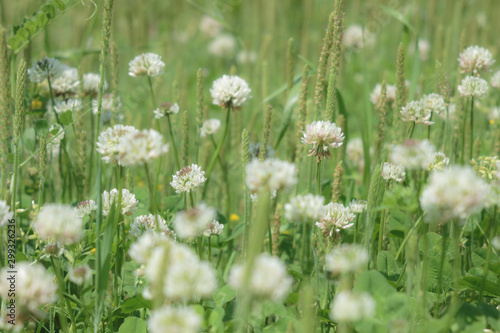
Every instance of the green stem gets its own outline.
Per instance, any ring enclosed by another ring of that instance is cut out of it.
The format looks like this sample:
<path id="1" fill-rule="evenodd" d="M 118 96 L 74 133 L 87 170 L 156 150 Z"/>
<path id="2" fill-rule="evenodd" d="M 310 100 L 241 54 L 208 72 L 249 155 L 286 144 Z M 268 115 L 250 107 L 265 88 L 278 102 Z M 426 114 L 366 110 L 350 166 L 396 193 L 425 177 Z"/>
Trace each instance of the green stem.
<path id="1" fill-rule="evenodd" d="M 192 191 L 189 191 L 189 195 L 191 207 L 194 208 L 195 208 L 195 202 L 194 200 Z"/>
<path id="2" fill-rule="evenodd" d="M 211 253 L 211 237 L 208 237 L 208 261 L 211 261 L 212 256 Z"/>
<path id="3" fill-rule="evenodd" d="M 408 130 L 406 137 L 406 139 L 411 139 L 414 131 L 415 126 L 415 122 L 412 122 L 409 127 Z"/>
<path id="4" fill-rule="evenodd" d="M 310 160 L 309 169 L 308 186 L 308 192 L 311 193 L 312 193 L 313 174 L 313 164 L 314 162 L 312 157 Z"/>
<path id="5" fill-rule="evenodd" d="M 470 152 L 469 157 L 471 161 L 473 157 L 473 153 L 474 135 L 474 98 L 472 95 L 471 99 L 470 110 Z"/>
<path id="6" fill-rule="evenodd" d="M 172 126 L 170 118 L 170 114 L 167 114 L 167 118 L 169 130 L 169 133 L 173 148 L 174 156 L 176 161 L 177 169 L 180 170 L 181 170 L 181 165 L 179 160 L 178 153 L 175 140 L 173 133 Z"/>
<path id="7" fill-rule="evenodd" d="M 213 170 L 215 163 L 219 155 L 226 138 L 229 131 L 229 127 L 231 110 L 231 106 L 229 106 L 227 110 L 226 120 L 224 129 L 223 136 L 217 148 L 212 157 L 209 165 L 207 170 L 206 177 L 207 179 L 204 185 L 202 197 L 202 199 L 204 199 L 206 195 L 209 183 L 211 178 L 211 174 Z"/>
<path id="8" fill-rule="evenodd" d="M 65 291 L 64 280 L 62 276 L 61 269 L 58 262 L 57 265 L 52 257 L 49 258 L 53 267 L 56 278 L 58 282 L 58 292 L 60 300 L 64 299 L 66 309 L 67 309 L 72 325 L 72 332 L 76 332 L 76 323 L 74 319 L 74 315 L 71 307 L 68 300 L 64 296 Z M 66 318 L 64 314 L 60 312 L 59 316 L 61 320 L 61 325 L 63 329 L 63 332 L 69 332 L 67 328 L 67 322 Z"/>
<path id="9" fill-rule="evenodd" d="M 321 187 L 322 169 L 322 161 L 320 158 L 317 163 L 316 174 L 316 194 L 321 194 Z"/>
<path id="10" fill-rule="evenodd" d="M 382 250 L 382 246 L 384 233 L 385 227 L 385 220 L 386 210 L 383 210 L 381 213 L 380 221 L 379 225 L 379 229 L 378 248 L 378 252 L 376 253 L 380 253 Z"/>
<path id="11" fill-rule="evenodd" d="M 14 152 L 14 169 L 12 190 L 11 203 L 11 210 L 13 214 L 13 218 L 15 219 L 17 214 L 16 211 L 16 204 L 17 184 L 18 180 L 19 164 L 19 156 L 20 144 L 18 138 L 15 143 Z"/>
<path id="12" fill-rule="evenodd" d="M 147 163 L 144 163 L 144 166 L 148 184 L 148 187 L 151 194 L 150 207 L 151 212 L 154 214 L 156 214 L 156 197 L 155 192 L 153 188 L 153 183 L 150 176 L 149 169 Z"/>
<path id="13" fill-rule="evenodd" d="M 254 223 L 252 225 L 252 230 L 250 233 L 250 239 L 248 245 L 248 253 L 244 270 L 241 294 L 234 316 L 237 326 L 236 332 L 246 332 L 248 324 L 248 319 L 253 298 L 249 286 L 255 260 L 257 256 L 262 250 L 262 245 L 265 237 L 266 229 L 269 219 L 269 215 L 271 200 L 271 194 L 269 188 L 263 188 L 258 194 L 259 199 L 257 202 L 257 216 Z"/>
<path id="14" fill-rule="evenodd" d="M 149 75 L 147 77 L 149 86 L 150 88 L 152 100 L 152 106 L 154 110 L 157 106 L 154 91 L 151 78 Z"/>
<path id="15" fill-rule="evenodd" d="M 198 250 L 198 254 L 200 259 L 203 259 L 203 235 L 199 236 L 197 240 Z"/>
<path id="16" fill-rule="evenodd" d="M 92 139 L 95 137 L 95 130 L 94 117 L 93 110 L 92 110 L 88 113 L 90 114 L 91 134 L 91 145 L 90 149 L 89 166 L 89 176 L 88 174 L 89 187 L 87 188 L 91 189 L 92 187 L 93 165 L 94 163 L 95 150 L 97 148 L 95 147 L 96 143 L 97 142 Z M 92 105 L 92 100 L 90 97 L 90 105 Z"/>
<path id="17" fill-rule="evenodd" d="M 453 292 L 451 304 L 447 314 L 448 318 L 448 326 L 444 331 L 448 331 L 449 329 L 456 320 L 455 316 L 461 306 L 459 296 L 460 281 L 462 274 L 462 264 L 461 266 L 462 258 L 460 248 L 460 229 L 458 225 L 458 221 L 452 221 L 452 225 L 451 225 L 454 244 L 453 245 L 454 249 L 453 268 L 454 269 Z"/>
<path id="18" fill-rule="evenodd" d="M 244 191 L 244 217 L 243 215 L 244 221 L 244 229 L 243 250 L 243 258 L 246 258 L 247 251 L 248 245 L 248 222 L 250 218 L 251 205 L 247 186 L 245 186 Z"/>
<path id="19" fill-rule="evenodd" d="M 230 186 L 228 174 L 228 171 L 220 155 L 218 155 L 218 161 L 221 168 L 224 181 L 226 189 L 226 216 L 230 216 L 229 215 L 231 211 L 231 199 Z M 210 138 L 213 145 L 216 150 L 217 147 L 216 143 L 213 136 L 214 135 L 210 135 Z"/>
<path id="20" fill-rule="evenodd" d="M 462 132 L 462 138 L 461 155 L 461 163 L 463 166 L 465 159 L 465 144 L 466 128 L 467 110 L 464 111 L 465 114 L 463 115 Z"/>
<path id="21" fill-rule="evenodd" d="M 444 264 L 446 256 L 446 239 L 448 238 L 443 235 L 442 238 L 442 244 L 440 260 L 437 283 L 437 294 L 436 301 L 434 307 L 434 317 L 437 318 L 439 313 L 438 314 L 439 310 L 440 300 L 442 289 L 442 276 L 444 268 Z"/>

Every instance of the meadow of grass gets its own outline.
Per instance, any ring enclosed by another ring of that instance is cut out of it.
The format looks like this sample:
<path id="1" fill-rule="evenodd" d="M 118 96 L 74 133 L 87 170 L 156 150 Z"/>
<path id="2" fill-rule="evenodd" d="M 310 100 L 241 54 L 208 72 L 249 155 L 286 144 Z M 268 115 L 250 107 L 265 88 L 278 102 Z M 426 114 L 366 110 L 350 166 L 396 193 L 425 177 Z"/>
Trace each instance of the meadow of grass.
<path id="1" fill-rule="evenodd" d="M 500 198 L 500 69 L 497 61 L 500 5 L 494 0 L 328 0 L 174 0 L 98 0 L 0 0 L 0 332 L 19 332 L 500 332 L 500 236 L 497 220 Z"/>

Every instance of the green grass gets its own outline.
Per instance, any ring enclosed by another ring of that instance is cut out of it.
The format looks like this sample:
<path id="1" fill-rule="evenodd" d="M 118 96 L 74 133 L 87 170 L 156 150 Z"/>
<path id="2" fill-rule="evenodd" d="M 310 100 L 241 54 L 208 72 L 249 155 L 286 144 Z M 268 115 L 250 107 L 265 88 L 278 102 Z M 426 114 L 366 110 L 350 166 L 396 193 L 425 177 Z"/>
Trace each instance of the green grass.
<path id="1" fill-rule="evenodd" d="M 396 84 L 398 45 L 405 49 L 404 74 L 409 83 L 407 101 L 418 100 L 426 93 L 443 93 L 438 60 L 447 79 L 458 118 L 450 116 L 447 122 L 434 116 L 432 127 L 416 124 L 411 137 L 416 140 L 428 139 L 455 164 L 472 165 L 470 155 L 478 160 L 499 155 L 499 118 L 490 122 L 487 114 L 500 101 L 498 89 L 491 87 L 488 96 L 474 104 L 473 138 L 470 133 L 468 112 L 471 100 L 460 97 L 456 87 L 465 76 L 458 71 L 458 54 L 470 44 L 485 47 L 496 57 L 499 53 L 497 39 L 499 6 L 493 1 L 433 0 L 395 1 L 344 1 L 344 28 L 358 23 L 375 34 L 375 46 L 357 50 L 343 46 L 333 89 L 330 62 L 337 48 L 330 49 L 318 118 L 316 111 L 315 89 L 320 55 L 330 14 L 339 1 L 277 0 L 175 0 L 114 1 L 110 41 L 116 45 L 119 59 L 115 73 L 108 49 L 101 48 L 104 1 L 50 0 L 0 0 L 0 20 L 9 40 L 8 61 L 0 65 L 10 79 L 11 104 L 0 100 L 0 111 L 10 122 L 0 126 L 8 151 L 0 156 L 7 166 L 1 200 L 16 202 L 17 241 L 16 261 L 38 262 L 58 278 L 60 300 L 40 308 L 47 315 L 27 316 L 34 326 L 25 332 L 145 332 L 148 319 L 165 304 L 188 307 L 200 315 L 202 332 L 460 332 L 499 331 L 500 258 L 491 241 L 498 235 L 497 217 L 499 201 L 467 217 L 465 226 L 454 221 L 441 225 L 428 224 L 419 200 L 432 172 L 407 170 L 404 183 L 386 182 L 381 176 L 381 162 L 387 161 L 392 145 L 405 141 L 393 133 L 407 133 L 409 124 L 399 121 L 401 128 L 392 127 L 396 107 L 386 104 L 387 124 L 381 156 L 371 156 L 379 133 L 380 113 L 370 101 L 370 94 L 377 83 Z M 55 119 L 48 106 L 52 97 L 48 89 L 26 80 L 25 93 L 15 76 L 23 58 L 28 67 L 45 56 L 58 58 L 64 64 L 78 68 L 79 74 L 100 73 L 115 88 L 121 102 L 122 123 L 141 129 L 157 129 L 170 146 L 168 153 L 144 166 L 122 167 L 101 162 L 101 155 L 94 151 L 96 137 L 112 124 L 91 125 L 91 98 L 83 97 L 84 110 Z M 140 266 L 127 252 L 137 239 L 129 233 L 135 217 L 158 212 L 172 230 L 172 221 L 180 212 L 203 201 L 217 211 L 217 220 L 225 226 L 221 236 L 178 239 L 211 264 L 219 283 L 213 295 L 202 300 L 170 301 L 158 290 L 151 301 L 142 294 L 151 281 L 134 273 Z M 116 188 L 127 188 L 140 202 L 132 216 L 122 215 L 114 204 L 108 217 L 94 213 L 84 218 L 84 237 L 79 243 L 66 246 L 64 254 L 55 260 L 44 255 L 44 244 L 32 228 L 41 201 L 75 206 L 83 200 L 95 200 L 101 207 L 100 193 Z M 259 193 L 265 202 L 252 203 L 244 180 L 247 148 L 241 137 L 244 130 L 251 144 L 267 141 L 277 159 L 296 163 L 299 183 L 269 199 L 269 191 Z M 341 195 L 336 202 L 347 205 L 354 199 L 368 200 L 368 210 L 355 216 L 354 225 L 325 237 L 312 221 L 302 225 L 287 220 L 284 207 L 295 195 L 318 194 L 331 203 L 332 191 Z M 249 288 L 249 275 L 260 252 L 270 252 L 284 263 L 293 283 L 284 301 L 255 298 Z M 315 120 L 326 120 L 329 114 L 345 117 L 343 146 L 330 150 L 332 156 L 318 163 L 315 156 L 306 156 L 310 147 L 299 143 L 298 130 Z M 340 291 L 368 292 L 376 303 L 374 316 L 354 322 L 336 322 L 330 315 L 331 304 Z M 253 96 L 241 109 L 230 110 L 212 103 L 210 92 L 213 81 L 225 74 L 237 75 L 247 81 Z M 359 271 L 334 277 L 325 270 L 325 258 L 337 245 L 359 243 L 369 252 L 369 262 Z M 235 36 L 237 43 L 235 54 L 224 59 L 211 54 L 208 48 L 213 39 L 198 28 L 204 14 L 222 23 L 222 32 Z M 195 162 L 210 180 L 189 195 L 177 194 L 169 182 L 179 169 Z M 143 52 L 158 53 L 166 64 L 164 74 L 155 78 L 129 76 L 129 61 Z M 49 148 L 45 170 L 40 175 L 41 138 L 57 120 L 65 127 L 63 147 L 53 156 Z M 94 276 L 81 287 L 69 280 L 70 269 L 88 264 Z M 200 120 L 219 118 L 222 127 L 211 139 L 199 137 Z M 237 292 L 228 284 L 231 268 L 242 263 L 246 274 L 241 292 Z M 164 102 L 178 103 L 181 112 L 156 121 L 151 112 Z M 430 42 L 429 59 L 421 60 L 416 52 L 410 52 L 420 38 Z M 0 267 L 7 266 L 7 228 L 1 227 Z M 494 164 L 480 175 L 496 189 L 499 181 Z M 256 52 L 255 62 L 241 63 L 236 60 L 239 50 Z M 364 140 L 357 157 L 347 146 L 356 137 Z M 302 85 L 305 64 L 309 66 L 309 85 Z M 307 117 L 300 122 L 299 108 L 307 107 Z M 8 301 L 0 285 L 3 312 Z M 20 133 L 14 133 L 14 122 L 21 122 Z M 481 77 L 489 81 L 491 73 L 481 71 Z M 199 70 L 203 78 L 203 88 L 197 80 Z M 107 63 L 101 63 L 101 54 L 107 54 Z M 483 163 L 478 173 L 490 167 Z M 26 309 L 19 309 L 18 320 Z"/>

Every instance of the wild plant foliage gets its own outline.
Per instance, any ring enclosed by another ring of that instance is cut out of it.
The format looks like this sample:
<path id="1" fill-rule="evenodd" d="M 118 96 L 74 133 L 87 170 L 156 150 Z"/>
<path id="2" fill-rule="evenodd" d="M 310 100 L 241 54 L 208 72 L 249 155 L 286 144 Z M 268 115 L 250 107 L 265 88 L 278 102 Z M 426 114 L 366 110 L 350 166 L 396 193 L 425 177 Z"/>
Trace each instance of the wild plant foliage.
<path id="1" fill-rule="evenodd" d="M 500 76 L 496 30 L 500 29 L 493 2 L 454 0 L 405 3 L 398 1 L 159 1 L 114 1 L 46 0 L 41 3 L 0 0 L 0 332 L 155 332 L 500 332 L 500 236 L 497 221 L 500 199 Z"/>

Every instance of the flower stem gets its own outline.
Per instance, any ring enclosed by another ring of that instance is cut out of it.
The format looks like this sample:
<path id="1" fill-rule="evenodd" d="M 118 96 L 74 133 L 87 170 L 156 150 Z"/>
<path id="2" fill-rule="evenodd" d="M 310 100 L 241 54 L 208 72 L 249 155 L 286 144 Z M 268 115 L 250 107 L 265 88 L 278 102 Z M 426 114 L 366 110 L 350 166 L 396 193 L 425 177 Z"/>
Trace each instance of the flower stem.
<path id="1" fill-rule="evenodd" d="M 170 118 L 170 114 L 167 114 L 167 118 L 169 129 L 169 133 L 173 148 L 174 156 L 176 161 L 177 169 L 180 170 L 181 168 L 180 162 L 179 160 L 178 153 L 175 140 L 173 133 L 172 126 Z"/>
<path id="2" fill-rule="evenodd" d="M 218 155 L 218 160 L 221 168 L 223 172 L 223 177 L 226 189 L 226 216 L 230 216 L 229 215 L 231 211 L 231 202 L 230 185 L 228 177 L 228 171 L 220 155 Z M 214 148 L 218 148 L 215 141 L 213 135 L 209 135 Z"/>
<path id="3" fill-rule="evenodd" d="M 64 296 L 65 289 L 64 282 L 59 264 L 54 261 L 53 257 L 49 257 L 56 276 L 58 284 L 58 292 L 60 299 L 64 299 L 66 309 L 67 309 L 72 324 L 71 329 L 72 327 L 72 332 L 76 332 L 76 324 L 74 318 L 73 312 L 68 300 Z M 71 332 L 67 328 L 67 321 L 65 315 L 60 312 L 59 317 L 61 321 L 61 325 L 64 332 Z"/>
<path id="4" fill-rule="evenodd" d="M 154 110 L 157 106 L 154 91 L 151 78 L 148 74 L 147 79 L 148 77 L 148 82 L 150 89 L 152 101 L 152 106 Z"/>
<path id="5" fill-rule="evenodd" d="M 155 192 L 153 188 L 153 183 L 152 183 L 150 175 L 149 170 L 147 163 L 144 163 L 144 166 L 148 184 L 148 187 L 151 194 L 150 207 L 151 212 L 154 214 L 156 214 L 156 196 Z"/>
<path id="6" fill-rule="evenodd" d="M 469 149 L 470 149 L 469 159 L 472 160 L 473 156 L 473 152 L 474 136 L 474 96 L 471 97 L 470 112 L 470 145 Z"/>
<path id="7" fill-rule="evenodd" d="M 228 134 L 229 130 L 231 107 L 229 106 L 227 110 L 227 113 L 223 136 L 217 148 L 212 157 L 206 173 L 207 175 L 206 177 L 207 179 L 204 185 L 202 196 L 202 200 L 203 199 L 205 198 L 208 187 L 213 169 L 214 166 L 217 159 Z"/>
<path id="8" fill-rule="evenodd" d="M 316 194 L 321 194 L 321 187 L 322 169 L 322 161 L 320 158 L 317 163 L 316 176 Z"/>

